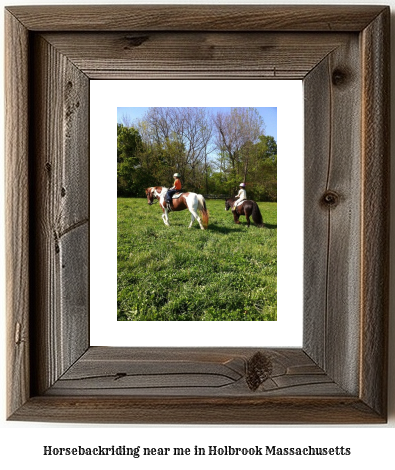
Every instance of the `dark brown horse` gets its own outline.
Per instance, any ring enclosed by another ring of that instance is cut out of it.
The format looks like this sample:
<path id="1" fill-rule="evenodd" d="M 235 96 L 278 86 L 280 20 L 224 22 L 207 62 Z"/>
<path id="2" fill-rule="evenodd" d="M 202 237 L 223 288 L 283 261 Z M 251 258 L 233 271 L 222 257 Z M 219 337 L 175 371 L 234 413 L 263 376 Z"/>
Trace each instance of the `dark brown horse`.
<path id="1" fill-rule="evenodd" d="M 250 225 L 250 215 L 254 223 L 259 227 L 264 227 L 264 225 L 261 213 L 259 207 L 255 201 L 251 200 L 245 200 L 237 206 L 232 212 L 234 217 L 235 224 L 240 224 L 239 217 L 243 214 L 246 218 L 248 228 Z M 234 204 L 237 199 L 233 197 L 225 200 L 225 210 L 228 210 L 233 207 Z"/>
<path id="2" fill-rule="evenodd" d="M 202 230 L 208 227 L 208 223 L 209 217 L 204 197 L 202 195 L 190 192 L 186 192 L 181 194 L 178 198 L 172 200 L 171 211 L 181 211 L 187 209 L 191 212 L 191 221 L 189 227 L 190 229 L 195 219 L 197 220 Z M 164 187 L 155 186 L 145 189 L 147 200 L 149 205 L 153 204 L 155 199 L 158 200 L 163 212 L 162 218 L 165 224 L 169 227 L 168 209 L 164 198 L 168 189 Z M 197 211 L 200 210 L 202 214 L 202 220 L 199 218 Z"/>

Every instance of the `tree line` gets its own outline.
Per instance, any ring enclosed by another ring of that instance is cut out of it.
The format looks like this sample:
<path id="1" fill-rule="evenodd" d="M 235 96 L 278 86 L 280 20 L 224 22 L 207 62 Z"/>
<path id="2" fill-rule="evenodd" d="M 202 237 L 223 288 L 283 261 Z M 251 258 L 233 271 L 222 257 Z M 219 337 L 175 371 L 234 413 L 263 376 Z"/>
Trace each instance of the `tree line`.
<path id="1" fill-rule="evenodd" d="M 208 108 L 176 107 L 153 107 L 148 109 L 141 119 L 131 122 L 125 116 L 117 126 L 117 189 L 119 197 L 144 197 L 144 188 L 155 185 L 171 186 L 173 182 L 172 176 L 176 172 L 181 173 L 183 189 L 209 195 L 234 195 L 238 190 L 240 182 L 246 182 L 248 197 L 260 201 L 277 201 L 277 145 L 274 137 L 265 135 L 265 125 L 256 108 L 232 108 L 228 111 L 218 111 L 212 114 Z"/>

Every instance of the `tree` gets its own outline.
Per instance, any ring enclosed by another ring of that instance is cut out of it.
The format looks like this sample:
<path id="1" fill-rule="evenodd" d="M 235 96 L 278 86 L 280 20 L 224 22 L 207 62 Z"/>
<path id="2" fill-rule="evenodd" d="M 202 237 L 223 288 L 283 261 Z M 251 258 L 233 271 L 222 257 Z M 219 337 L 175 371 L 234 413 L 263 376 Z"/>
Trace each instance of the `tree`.
<path id="1" fill-rule="evenodd" d="M 261 158 L 265 160 L 276 161 L 277 159 L 277 144 L 273 136 L 260 136 L 260 143 L 259 141 L 261 152 Z"/>
<path id="2" fill-rule="evenodd" d="M 229 111 L 220 111 L 214 115 L 210 114 L 209 108 L 158 108 L 149 108 L 142 119 L 131 124 L 127 116 L 122 118 L 123 124 L 118 124 L 118 194 L 125 196 L 143 196 L 145 187 L 156 185 L 170 185 L 173 181 L 172 175 L 176 172 L 182 173 L 184 190 L 216 195 L 235 194 L 241 181 L 246 183 L 248 196 L 257 200 L 276 200 L 277 168 L 277 145 L 273 137 L 264 135 L 264 123 L 256 108 L 233 108 Z"/>
<path id="3" fill-rule="evenodd" d="M 149 108 L 141 121 L 137 125 L 142 134 L 147 145 L 158 155 L 162 155 L 162 164 L 167 165 L 168 170 L 165 181 L 170 182 L 175 171 L 180 172 L 186 185 L 192 189 L 201 187 L 208 168 L 207 156 L 212 151 L 210 145 L 212 132 L 210 119 L 206 108 L 194 108 L 186 107 L 162 108 L 154 107 Z"/>
<path id="4" fill-rule="evenodd" d="M 226 157 L 228 164 L 229 179 L 236 182 L 239 178 L 242 182 L 247 182 L 247 176 L 250 170 L 250 163 L 254 156 L 255 149 L 254 145 L 259 141 L 259 137 L 264 133 L 264 124 L 263 120 L 255 108 L 231 108 L 230 114 L 220 111 L 213 117 L 213 121 L 215 132 L 215 139 L 216 145 L 221 155 Z"/>
<path id="5" fill-rule="evenodd" d="M 133 196 L 138 194 L 144 174 L 143 173 L 140 160 L 140 155 L 143 149 L 143 145 L 141 137 L 136 129 L 125 126 L 121 124 L 117 124 L 117 191 L 119 196 Z"/>
<path id="6" fill-rule="evenodd" d="M 275 139 L 271 136 L 260 136 L 259 141 L 255 146 L 255 152 L 254 167 L 251 173 L 249 194 L 254 198 L 258 200 L 262 200 L 277 201 L 277 145 Z"/>

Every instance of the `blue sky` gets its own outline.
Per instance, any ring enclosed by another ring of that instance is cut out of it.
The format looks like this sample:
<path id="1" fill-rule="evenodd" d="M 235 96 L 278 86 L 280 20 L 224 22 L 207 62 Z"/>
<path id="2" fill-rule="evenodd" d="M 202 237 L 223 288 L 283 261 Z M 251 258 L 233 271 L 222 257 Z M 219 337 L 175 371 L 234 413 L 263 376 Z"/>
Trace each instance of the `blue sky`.
<path id="1" fill-rule="evenodd" d="M 265 126 L 265 135 L 272 136 L 277 141 L 277 107 L 258 107 L 256 108 L 263 119 Z M 117 107 L 117 122 L 122 124 L 122 118 L 126 115 L 131 122 L 137 119 L 142 117 L 148 108 L 146 107 Z M 224 108 L 213 107 L 211 108 L 207 108 L 215 112 L 218 110 L 230 110 L 230 107 Z"/>

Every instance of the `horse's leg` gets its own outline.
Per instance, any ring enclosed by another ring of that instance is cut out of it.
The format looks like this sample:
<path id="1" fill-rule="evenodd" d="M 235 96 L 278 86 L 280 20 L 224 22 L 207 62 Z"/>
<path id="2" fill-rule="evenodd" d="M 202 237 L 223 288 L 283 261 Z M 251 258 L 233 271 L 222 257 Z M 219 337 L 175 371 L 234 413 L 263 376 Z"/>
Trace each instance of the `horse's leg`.
<path id="1" fill-rule="evenodd" d="M 188 210 L 190 211 L 191 215 L 191 222 L 188 228 L 191 228 L 192 224 L 195 218 L 197 220 L 199 224 L 201 229 L 204 230 L 204 227 L 199 216 L 197 212 L 198 206 L 198 199 L 196 198 L 195 200 L 187 199 L 186 201 Z"/>
<path id="2" fill-rule="evenodd" d="M 168 212 L 166 208 L 163 209 L 164 213 L 162 214 L 162 218 L 165 224 L 165 225 L 170 226 L 168 216 Z"/>
<path id="3" fill-rule="evenodd" d="M 189 208 L 189 209 L 191 213 L 191 222 L 189 226 L 190 229 L 195 218 L 197 220 L 199 224 L 201 229 L 204 230 L 204 228 L 202 224 L 201 220 L 198 214 L 194 208 Z"/>
<path id="4" fill-rule="evenodd" d="M 250 215 L 247 211 L 245 214 L 247 223 L 247 226 L 249 229 L 250 225 Z"/>
<path id="5" fill-rule="evenodd" d="M 194 215 L 193 215 L 191 211 L 191 221 L 188 227 L 189 228 L 191 228 L 195 219 Z"/>
<path id="6" fill-rule="evenodd" d="M 240 224 L 239 217 L 239 216 L 236 212 L 236 210 L 232 212 L 234 217 L 234 221 L 236 224 Z"/>

